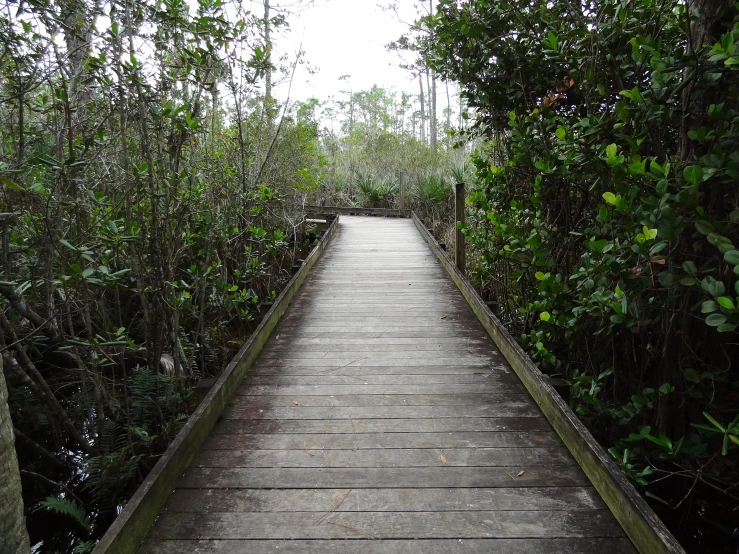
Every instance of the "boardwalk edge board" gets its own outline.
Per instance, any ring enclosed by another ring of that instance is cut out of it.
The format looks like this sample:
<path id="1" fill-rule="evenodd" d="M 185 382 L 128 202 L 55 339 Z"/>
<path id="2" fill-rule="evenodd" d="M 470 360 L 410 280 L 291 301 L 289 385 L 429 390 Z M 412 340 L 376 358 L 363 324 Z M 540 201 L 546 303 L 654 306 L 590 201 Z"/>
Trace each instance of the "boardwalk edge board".
<path id="1" fill-rule="evenodd" d="M 411 210 L 407 209 L 402 210 L 398 209 L 370 208 L 348 207 L 322 206 L 306 205 L 304 209 L 305 213 L 310 214 L 323 214 L 350 215 L 361 215 L 385 217 L 392 217 L 411 218 Z"/>
<path id="2" fill-rule="evenodd" d="M 667 528 L 587 429 L 480 297 L 472 286 L 414 212 L 411 217 L 417 229 L 440 261 L 475 313 L 480 321 L 574 457 L 637 549 L 642 554 L 685 554 L 684 550 Z"/>
<path id="3" fill-rule="evenodd" d="M 299 269 L 276 300 L 259 325 L 223 372 L 207 395 L 169 446 L 158 462 L 94 549 L 93 554 L 123 554 L 134 553 L 142 543 L 182 476 L 193 460 L 218 420 L 223 410 L 266 342 L 314 264 L 319 258 L 337 231 L 339 217 L 337 216 Z"/>

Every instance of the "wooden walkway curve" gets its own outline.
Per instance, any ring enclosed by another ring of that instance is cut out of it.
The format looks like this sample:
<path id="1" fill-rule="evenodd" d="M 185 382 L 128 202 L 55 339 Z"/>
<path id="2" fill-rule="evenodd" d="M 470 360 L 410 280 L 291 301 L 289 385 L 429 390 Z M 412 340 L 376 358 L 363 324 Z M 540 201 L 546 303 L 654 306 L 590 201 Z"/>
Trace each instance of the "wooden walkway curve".
<path id="1" fill-rule="evenodd" d="M 203 448 L 179 484 L 140 552 L 147 554 L 267 552 L 429 554 L 443 553 L 570 554 L 635 552 L 629 540 L 500 353 L 468 305 L 410 220 L 341 216 L 337 235 L 308 277 Z"/>

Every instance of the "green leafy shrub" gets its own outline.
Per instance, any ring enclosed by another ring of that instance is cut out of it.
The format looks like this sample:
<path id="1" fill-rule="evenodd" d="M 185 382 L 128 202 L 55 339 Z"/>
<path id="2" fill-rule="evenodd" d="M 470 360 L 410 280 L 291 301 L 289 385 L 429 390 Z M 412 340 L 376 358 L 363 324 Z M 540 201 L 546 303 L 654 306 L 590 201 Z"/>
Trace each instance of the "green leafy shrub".
<path id="1" fill-rule="evenodd" d="M 669 473 L 678 466 L 682 471 L 666 504 L 682 506 L 684 477 L 699 481 L 711 467 L 710 486 L 735 487 L 736 478 L 714 454 L 736 457 L 731 432 L 703 428 L 703 410 L 722 415 L 717 420 L 734 420 L 739 376 L 736 368 L 739 316 L 739 121 L 739 76 L 734 55 L 739 38 L 739 9 L 719 2 L 690 14 L 682 2 L 642 2 L 630 4 L 600 0 L 583 12 L 580 5 L 560 1 L 534 6 L 519 2 L 463 3 L 441 0 L 438 13 L 427 21 L 434 31 L 419 44 L 430 64 L 445 77 L 460 82 L 474 112 L 478 131 L 487 142 L 471 157 L 475 175 L 465 231 L 474 254 L 474 277 L 484 296 L 498 299 L 499 314 L 545 373 L 564 376 L 571 384 L 573 407 L 612 451 L 618 464 L 656 499 L 647 468 Z"/>
<path id="2" fill-rule="evenodd" d="M 356 177 L 356 184 L 364 199 L 364 204 L 368 207 L 391 207 L 398 190 L 398 185 L 387 180 L 382 179 L 378 179 L 370 175 L 359 173 Z"/>

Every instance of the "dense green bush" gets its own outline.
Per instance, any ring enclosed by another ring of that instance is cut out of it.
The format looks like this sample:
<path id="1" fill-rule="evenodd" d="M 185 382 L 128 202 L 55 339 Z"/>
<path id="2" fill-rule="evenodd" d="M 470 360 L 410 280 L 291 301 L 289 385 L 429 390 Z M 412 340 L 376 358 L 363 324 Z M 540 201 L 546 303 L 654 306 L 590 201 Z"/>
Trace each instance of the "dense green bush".
<path id="1" fill-rule="evenodd" d="M 473 156 L 476 174 L 469 198 L 469 223 L 465 231 L 474 249 L 473 274 L 484 294 L 499 300 L 499 314 L 547 374 L 564 376 L 571 382 L 574 406 L 633 479 L 646 486 L 653 471 L 672 479 L 646 489 L 669 505 L 680 506 L 684 495 L 735 487 L 739 429 L 726 427 L 737 421 L 739 385 L 736 361 L 739 317 L 739 188 L 739 95 L 736 51 L 739 34 L 737 7 L 717 2 L 694 3 L 602 0 L 582 3 L 491 0 L 463 3 L 441 0 L 438 12 L 428 21 L 434 32 L 419 46 L 438 73 L 461 84 L 478 134 L 488 141 Z M 739 494 L 725 493 L 736 502 Z"/>
<path id="2" fill-rule="evenodd" d="M 310 240 L 304 236 L 302 201 L 322 171 L 316 122 L 302 112 L 294 113 L 254 90 L 272 68 L 262 47 L 262 22 L 245 13 L 236 14 L 220 1 L 141 3 L 64 0 L 53 3 L 9 2 L 0 19 L 0 347 L 17 443 L 28 526 L 35 552 L 88 552 L 160 457 L 196 405 L 192 389 L 200 378 L 218 375 L 259 322 L 265 306 L 290 278 L 293 259 L 306 253 Z"/>

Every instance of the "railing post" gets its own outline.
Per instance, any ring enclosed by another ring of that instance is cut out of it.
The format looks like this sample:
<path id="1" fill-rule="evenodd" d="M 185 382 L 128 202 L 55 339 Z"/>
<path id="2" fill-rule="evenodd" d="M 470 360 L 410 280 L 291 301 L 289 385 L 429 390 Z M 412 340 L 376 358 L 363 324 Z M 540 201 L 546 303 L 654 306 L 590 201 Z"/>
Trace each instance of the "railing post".
<path id="1" fill-rule="evenodd" d="M 464 226 L 465 220 L 465 198 L 464 183 L 457 183 L 455 186 L 455 220 L 457 224 L 455 227 L 458 227 L 460 223 Z M 460 271 L 465 275 L 465 250 L 464 235 L 461 229 L 456 228 L 455 233 L 455 249 L 454 256 L 455 264 Z"/>
<path id="2" fill-rule="evenodd" d="M 399 209 L 404 211 L 405 207 L 405 189 L 404 176 L 402 172 L 400 172 L 399 177 Z"/>

